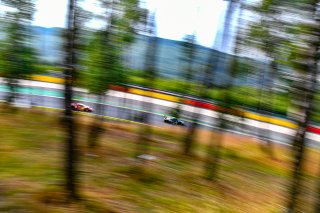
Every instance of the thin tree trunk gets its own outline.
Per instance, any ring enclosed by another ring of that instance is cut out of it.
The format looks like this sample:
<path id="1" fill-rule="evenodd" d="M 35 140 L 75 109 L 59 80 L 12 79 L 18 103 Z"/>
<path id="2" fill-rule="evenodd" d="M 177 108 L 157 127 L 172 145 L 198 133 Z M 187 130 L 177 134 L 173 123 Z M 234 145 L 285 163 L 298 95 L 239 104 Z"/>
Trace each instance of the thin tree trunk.
<path id="1" fill-rule="evenodd" d="M 126 102 L 126 94 L 124 91 L 124 96 L 119 98 L 119 103 L 115 104 L 117 105 L 117 115 L 118 113 L 117 117 L 122 119 L 126 119 L 126 108 L 125 110 Z"/>
<path id="2" fill-rule="evenodd" d="M 294 159 L 293 164 L 292 180 L 291 184 L 289 188 L 289 198 L 287 206 L 287 210 L 289 213 L 293 213 L 297 212 L 298 208 L 298 199 L 302 189 L 303 167 L 305 152 L 306 139 L 305 137 L 307 130 L 307 126 L 311 118 L 311 114 L 314 108 L 315 95 L 317 86 L 318 72 L 318 65 L 320 57 L 319 52 L 319 44 L 320 38 L 318 34 L 317 35 L 316 40 L 311 42 L 310 49 L 314 51 L 312 53 L 313 59 L 312 63 L 309 67 L 308 71 L 309 71 L 308 75 L 305 74 L 304 82 L 300 81 L 301 86 L 302 90 L 296 95 L 297 100 L 301 100 L 303 97 L 303 102 L 300 106 L 301 117 L 298 120 L 298 127 L 296 135 L 293 144 L 292 150 Z M 319 27 L 320 25 L 318 10 L 318 6 L 319 2 L 314 0 L 313 8 L 313 12 L 315 16 L 316 26 Z M 316 210 L 319 210 L 320 203 L 317 199 L 317 205 Z"/>
<path id="3" fill-rule="evenodd" d="M 123 116 L 124 114 L 123 119 L 128 119 L 128 113 L 129 111 L 127 109 L 127 101 L 128 103 L 127 96 L 127 90 L 126 88 L 124 92 L 123 90 L 124 95 L 123 100 L 124 98 L 123 103 L 123 109 L 122 107 L 123 111 Z"/>
<path id="4" fill-rule="evenodd" d="M 263 115 L 263 108 L 266 108 L 268 110 L 272 110 L 273 104 L 273 93 L 272 89 L 274 84 L 273 85 L 273 80 L 275 77 L 277 73 L 277 65 L 274 59 L 273 59 L 269 66 L 270 72 L 268 77 L 267 78 L 267 86 L 265 90 L 264 84 L 262 81 L 262 86 L 260 94 L 260 98 L 258 108 L 259 113 Z M 274 148 L 272 140 L 271 142 L 270 133 L 271 133 L 269 128 L 265 129 L 266 128 L 259 128 L 258 131 L 258 137 L 265 142 L 265 144 L 261 144 L 261 149 L 268 154 L 271 158 L 275 158 L 274 152 Z M 267 125 L 269 125 L 269 121 L 266 121 Z M 269 113 L 266 114 L 269 115 Z"/>
<path id="5" fill-rule="evenodd" d="M 190 95 L 190 93 L 188 92 L 191 88 L 191 82 L 193 79 L 193 63 L 196 52 L 195 41 L 195 36 L 194 33 L 189 41 L 188 38 L 185 42 L 187 48 L 185 49 L 188 61 L 187 67 L 187 71 L 185 74 L 185 79 L 186 81 L 183 87 L 184 91 L 186 95 Z M 199 118 L 198 110 L 195 106 L 195 110 L 192 114 L 192 118 L 191 119 L 192 123 L 188 126 L 187 131 L 183 139 L 183 146 L 184 144 L 183 151 L 184 155 L 192 155 L 192 149 L 194 145 L 194 138 L 195 136 Z M 180 105 L 177 105 L 177 107 L 174 111 L 179 112 L 179 109 Z M 180 112 L 179 115 L 177 116 L 180 116 Z"/>
<path id="6" fill-rule="evenodd" d="M 100 136 L 103 132 L 104 128 L 102 126 L 103 117 L 102 117 L 104 113 L 104 94 L 99 94 L 98 97 L 98 102 L 96 105 L 96 113 L 95 118 L 92 125 L 91 126 L 90 131 L 89 129 L 88 144 L 89 148 L 94 148 L 98 146 L 97 142 Z"/>
<path id="7" fill-rule="evenodd" d="M 219 115 L 219 125 L 218 136 L 212 136 L 212 137 L 207 149 L 207 159 L 205 163 L 205 178 L 208 180 L 216 180 L 218 176 L 218 171 L 220 163 L 221 155 L 223 146 L 224 134 L 223 132 L 225 121 L 223 121 L 223 115 L 221 112 Z"/>
<path id="8" fill-rule="evenodd" d="M 158 43 L 156 35 L 156 26 L 154 14 L 150 17 L 149 24 L 150 29 L 149 33 L 152 35 L 150 44 L 147 49 L 145 61 L 146 65 L 145 64 L 146 69 L 144 75 L 145 73 L 145 78 L 147 87 L 151 88 L 151 92 L 154 85 L 154 80 L 156 76 L 156 65 L 157 47 Z M 148 148 L 150 140 L 151 132 L 152 131 L 150 125 L 149 126 L 150 120 L 150 113 L 147 113 L 143 112 L 142 115 L 142 122 L 143 122 L 137 142 L 136 157 L 138 157 L 142 154 L 146 154 L 148 152 Z M 152 111 L 152 103 L 150 103 L 148 99 L 147 101 L 143 102 L 145 111 L 150 112 Z"/>
<path id="9" fill-rule="evenodd" d="M 197 129 L 200 115 L 199 113 L 200 109 L 199 108 L 195 106 L 194 112 L 192 114 L 192 122 L 189 127 L 183 141 L 184 143 L 184 154 L 186 155 L 190 155 L 194 154 L 192 152 L 194 144 L 195 139 L 196 129 Z"/>
<path id="10" fill-rule="evenodd" d="M 137 143 L 137 147 L 135 156 L 138 157 L 142 155 L 143 154 L 147 154 L 149 149 L 149 144 L 152 131 L 150 125 L 149 126 L 150 120 L 150 113 L 144 112 L 143 111 L 141 117 L 142 115 L 141 122 L 143 123 L 140 129 L 140 131 Z M 146 111 L 150 111 L 152 110 L 152 106 L 151 103 L 147 102 L 144 102 L 144 110 Z"/>
<path id="11" fill-rule="evenodd" d="M 13 104 L 16 98 L 16 93 L 17 95 L 16 91 L 17 87 L 16 84 L 17 84 L 15 79 L 9 78 L 7 80 L 7 85 L 9 89 L 9 91 L 7 95 L 6 100 L 9 104 Z"/>
<path id="12" fill-rule="evenodd" d="M 299 101 L 302 98 L 304 98 L 304 103 L 300 107 L 301 117 L 298 121 L 298 127 L 296 135 L 294 140 L 292 149 L 293 155 L 293 165 L 292 180 L 291 185 L 289 189 L 289 201 L 287 207 L 289 213 L 293 213 L 297 212 L 298 202 L 298 198 L 302 188 L 303 168 L 305 153 L 306 140 L 305 136 L 307 131 L 307 127 L 310 120 L 312 111 L 314 107 L 314 99 L 316 88 L 318 74 L 317 71 L 318 67 L 317 66 L 318 60 L 319 60 L 317 52 L 319 47 L 316 47 L 314 65 L 309 69 L 311 73 L 309 77 L 306 77 L 306 81 L 302 86 L 303 90 L 296 97 Z M 300 94 L 304 94 L 304 97 L 302 95 Z"/>
<path id="13" fill-rule="evenodd" d="M 297 208 L 298 204 L 297 205 L 298 198 L 302 188 L 302 183 L 301 185 L 303 174 L 302 170 L 303 166 L 303 162 L 305 153 L 305 143 L 306 145 L 305 136 L 306 132 L 307 124 L 310 118 L 310 113 L 311 111 L 309 107 L 306 110 L 305 122 L 300 123 L 295 138 L 293 145 L 293 159 L 294 157 L 293 166 L 292 181 L 289 190 L 289 194 L 288 211 L 289 213 L 293 213 L 297 212 Z M 312 97 L 308 94 L 309 97 L 307 101 L 311 101 Z"/>
<path id="14" fill-rule="evenodd" d="M 217 138 L 212 138 L 208 146 L 207 151 L 207 159 L 205 165 L 205 178 L 209 180 L 216 180 L 218 176 L 218 171 L 220 163 L 221 156 L 223 145 L 224 135 L 225 133 L 223 132 L 226 127 L 226 122 L 227 122 L 224 118 L 224 113 L 228 112 L 220 112 L 218 120 L 219 121 L 218 126 L 218 134 L 219 134 Z M 231 62 L 229 69 L 228 78 L 226 88 L 226 93 L 224 99 L 224 103 L 227 109 L 232 106 L 231 101 L 231 96 L 230 91 L 237 73 L 238 65 L 238 61 L 234 58 Z M 238 54 L 239 48 L 240 33 L 237 32 L 234 49 L 233 51 L 235 56 L 234 57 Z M 231 13 L 225 18 L 229 17 L 230 18 L 233 11 L 234 6 L 234 2 L 230 2 L 229 9 L 228 13 Z M 241 26 L 242 9 L 240 4 L 240 16 L 238 20 L 238 27 Z M 209 60 L 209 65 L 213 66 L 212 65 L 214 59 L 212 54 Z M 207 75 L 209 76 L 210 71 L 207 71 Z M 228 23 L 231 20 L 227 20 Z"/>
<path id="15" fill-rule="evenodd" d="M 194 138 L 196 134 L 196 130 L 199 124 L 198 124 L 200 116 L 200 111 L 201 109 L 195 106 L 195 110 L 192 114 L 192 122 L 187 131 L 188 131 L 183 141 L 184 143 L 184 154 L 186 155 L 190 155 L 194 154 L 192 152 L 194 145 L 195 138 Z M 213 52 L 210 53 L 208 60 L 207 67 L 204 73 L 204 75 L 202 81 L 203 86 L 198 88 L 199 92 L 199 96 L 202 98 L 206 98 L 208 93 L 208 90 L 212 82 L 210 82 L 214 79 L 211 77 L 215 58 Z"/>

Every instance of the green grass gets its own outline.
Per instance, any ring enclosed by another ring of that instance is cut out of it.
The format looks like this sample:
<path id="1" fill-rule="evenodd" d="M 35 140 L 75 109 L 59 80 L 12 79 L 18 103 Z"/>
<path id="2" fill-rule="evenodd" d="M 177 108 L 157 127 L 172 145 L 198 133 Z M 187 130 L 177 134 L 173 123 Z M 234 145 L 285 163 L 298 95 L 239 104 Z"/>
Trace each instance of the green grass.
<path id="1" fill-rule="evenodd" d="M 77 114 L 77 129 L 79 156 L 79 190 L 82 200 L 70 203 L 66 202 L 65 195 L 62 185 L 64 181 L 63 175 L 64 149 L 64 130 L 59 123 L 59 112 L 36 109 L 23 110 L 19 108 L 14 114 L 0 108 L 0 128 L 1 134 L 0 157 L 0 194 L 1 198 L 0 207 L 0 212 L 143 212 L 205 212 L 281 212 L 281 207 L 285 205 L 290 164 L 289 151 L 286 147 L 276 146 L 276 160 L 272 159 L 260 150 L 259 146 L 249 138 L 230 135 L 225 137 L 218 182 L 204 180 L 204 165 L 206 158 L 207 141 L 209 133 L 204 130 L 200 130 L 196 150 L 196 155 L 192 157 L 186 157 L 180 154 L 182 149 L 180 140 L 185 132 L 183 128 L 155 128 L 149 149 L 151 154 L 158 158 L 154 161 L 147 162 L 141 171 L 140 163 L 132 158 L 135 150 L 137 138 L 136 134 L 138 126 L 133 124 L 115 123 L 104 123 L 105 131 L 99 141 L 99 148 L 90 151 L 86 145 L 87 131 L 93 118 Z M 303 191 L 308 195 L 303 207 L 305 212 L 309 212 L 315 195 L 312 186 L 315 182 L 317 176 L 316 171 L 319 152 L 315 150 L 308 150 L 306 174 L 306 183 L 311 191 Z"/>

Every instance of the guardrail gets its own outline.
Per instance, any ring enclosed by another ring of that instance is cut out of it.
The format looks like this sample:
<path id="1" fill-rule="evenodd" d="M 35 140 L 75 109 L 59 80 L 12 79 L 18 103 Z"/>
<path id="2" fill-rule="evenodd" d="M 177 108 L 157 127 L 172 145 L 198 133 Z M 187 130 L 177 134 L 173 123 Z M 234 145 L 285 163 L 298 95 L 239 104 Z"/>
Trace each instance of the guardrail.
<path id="1" fill-rule="evenodd" d="M 297 128 L 296 123 L 288 119 L 265 115 L 250 111 L 241 109 L 230 110 L 219 106 L 219 102 L 216 102 L 197 98 L 167 91 L 162 91 L 160 90 L 147 88 L 135 85 L 126 84 L 122 86 L 116 85 L 111 85 L 109 88 L 113 90 L 129 93 L 150 97 L 164 100 L 172 102 L 179 103 L 201 108 L 206 109 L 223 112 L 227 112 L 233 115 L 273 124 L 286 127 L 293 129 Z M 62 84 L 65 79 L 56 77 L 39 75 L 34 75 L 30 78 L 33 80 L 54 83 Z M 313 126 L 308 127 L 308 131 L 315 133 L 320 134 L 320 128 Z"/>

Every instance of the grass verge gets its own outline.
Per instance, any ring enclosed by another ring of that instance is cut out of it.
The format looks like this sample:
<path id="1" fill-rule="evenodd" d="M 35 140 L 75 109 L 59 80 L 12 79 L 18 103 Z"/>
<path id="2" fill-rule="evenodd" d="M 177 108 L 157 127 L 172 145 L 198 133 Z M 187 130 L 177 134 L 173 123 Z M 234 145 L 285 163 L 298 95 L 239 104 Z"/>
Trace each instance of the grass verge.
<path id="1" fill-rule="evenodd" d="M 256 139 L 225 133 L 223 139 L 224 147 L 220 164 L 219 181 L 208 181 L 203 178 L 203 169 L 206 158 L 206 149 L 211 140 L 218 138 L 218 133 L 211 133 L 205 130 L 199 130 L 197 136 L 196 155 L 191 157 L 181 155 L 181 137 L 186 130 L 178 127 L 165 126 L 154 129 L 148 152 L 157 158 L 146 163 L 142 172 L 138 170 L 137 161 L 132 158 L 136 145 L 138 125 L 112 121 L 103 123 L 105 131 L 99 141 L 99 147 L 92 149 L 87 148 L 87 143 L 88 130 L 93 118 L 79 114 L 76 115 L 77 127 L 77 139 L 79 155 L 79 189 L 82 199 L 77 202 L 66 202 L 63 186 L 64 138 L 64 131 L 59 122 L 59 112 L 40 109 L 17 109 L 14 113 L 2 108 L 0 112 L 0 129 L 1 133 L 0 158 L 0 212 L 184 212 L 281 212 L 286 201 L 288 180 L 290 176 L 290 150 L 286 146 L 275 145 L 275 160 L 262 153 Z M 319 156 L 319 151 L 314 149 L 308 149 L 305 167 L 305 187 L 302 195 L 303 211 L 310 213 L 315 194 L 314 189 L 317 173 L 317 163 Z"/>

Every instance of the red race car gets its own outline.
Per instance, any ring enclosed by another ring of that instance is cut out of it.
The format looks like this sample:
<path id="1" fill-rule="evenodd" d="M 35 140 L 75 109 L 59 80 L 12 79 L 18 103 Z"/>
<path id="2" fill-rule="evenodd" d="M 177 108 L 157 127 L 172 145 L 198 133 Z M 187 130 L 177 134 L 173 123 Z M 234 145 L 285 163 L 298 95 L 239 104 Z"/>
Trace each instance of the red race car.
<path id="1" fill-rule="evenodd" d="M 86 105 L 79 103 L 72 103 L 71 105 L 71 109 L 75 111 L 93 112 L 91 111 L 93 111 L 92 107 L 90 107 Z"/>

